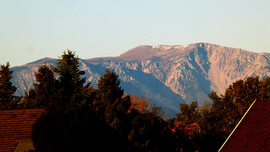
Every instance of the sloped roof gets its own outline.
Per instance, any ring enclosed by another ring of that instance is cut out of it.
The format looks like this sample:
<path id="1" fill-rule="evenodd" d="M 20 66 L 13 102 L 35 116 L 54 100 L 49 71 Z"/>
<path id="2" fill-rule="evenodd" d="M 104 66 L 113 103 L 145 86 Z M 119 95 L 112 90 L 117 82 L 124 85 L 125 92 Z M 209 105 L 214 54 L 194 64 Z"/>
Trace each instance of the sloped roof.
<path id="1" fill-rule="evenodd" d="M 233 131 L 219 151 L 222 152 L 238 152 L 242 151 L 259 152 L 269 152 L 270 150 L 270 100 L 266 100 L 264 101 L 255 101 L 251 106 L 247 112 L 237 126 L 234 131 Z"/>
<path id="2" fill-rule="evenodd" d="M 40 116 L 44 110 L 42 109 L 22 109 L 18 110 L 0 110 L 0 152 L 14 152 L 20 141 L 20 140 L 27 139 L 31 139 L 32 131 L 32 126 L 37 120 Z"/>

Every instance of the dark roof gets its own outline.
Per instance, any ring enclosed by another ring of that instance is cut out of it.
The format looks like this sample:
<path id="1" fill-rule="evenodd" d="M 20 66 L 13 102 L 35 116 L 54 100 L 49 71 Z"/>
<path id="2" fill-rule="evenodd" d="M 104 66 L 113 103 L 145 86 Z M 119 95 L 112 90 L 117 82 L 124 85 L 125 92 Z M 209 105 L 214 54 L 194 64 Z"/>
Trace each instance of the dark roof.
<path id="1" fill-rule="evenodd" d="M 269 152 L 270 150 L 270 100 L 267 100 L 263 101 L 255 101 L 244 116 L 235 129 L 228 138 L 222 147 L 221 146 L 220 152 L 238 152 L 242 151 L 259 152 Z"/>
<path id="2" fill-rule="evenodd" d="M 0 152 L 14 152 L 20 141 L 20 140 L 27 139 L 31 139 L 32 131 L 32 126 L 37 120 L 40 116 L 44 110 L 42 109 L 22 109 L 18 110 L 0 110 Z"/>

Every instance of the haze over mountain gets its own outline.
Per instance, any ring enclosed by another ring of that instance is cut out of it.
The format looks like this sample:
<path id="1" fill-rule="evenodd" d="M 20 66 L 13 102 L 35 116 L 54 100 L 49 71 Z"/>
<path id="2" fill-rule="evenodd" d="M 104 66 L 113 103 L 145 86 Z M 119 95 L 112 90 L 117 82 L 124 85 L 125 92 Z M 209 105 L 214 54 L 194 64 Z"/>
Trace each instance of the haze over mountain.
<path id="1" fill-rule="evenodd" d="M 81 68 L 86 72 L 85 78 L 89 81 L 96 87 L 97 81 L 100 75 L 108 68 L 114 69 L 119 75 L 121 80 L 121 85 L 124 89 L 126 93 L 133 94 L 141 96 L 144 95 L 154 103 L 170 111 L 176 112 L 179 111 L 179 103 L 189 103 L 192 101 L 198 101 L 200 105 L 205 101 L 209 101 L 208 94 L 213 90 L 220 94 L 224 94 L 227 87 L 235 81 L 240 79 L 244 79 L 250 76 L 256 76 L 263 77 L 270 76 L 270 53 L 255 53 L 245 50 L 204 43 L 198 43 L 185 46 L 179 45 L 170 46 L 166 45 L 149 46 L 143 45 L 136 47 L 117 57 L 109 57 L 89 59 L 80 59 Z M 57 59 L 45 58 L 25 65 L 12 68 L 13 72 L 13 83 L 18 87 L 17 94 L 23 95 L 24 90 L 28 90 L 32 85 L 34 81 L 34 73 L 38 68 L 42 64 L 46 61 L 49 64 L 55 65 Z"/>

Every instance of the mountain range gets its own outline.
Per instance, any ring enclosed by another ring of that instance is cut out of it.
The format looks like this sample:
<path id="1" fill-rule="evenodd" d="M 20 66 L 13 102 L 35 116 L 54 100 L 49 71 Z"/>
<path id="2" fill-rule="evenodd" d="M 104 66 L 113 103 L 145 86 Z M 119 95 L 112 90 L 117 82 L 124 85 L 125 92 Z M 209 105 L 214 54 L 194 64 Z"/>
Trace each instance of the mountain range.
<path id="1" fill-rule="evenodd" d="M 240 49 L 227 47 L 206 43 L 197 43 L 185 46 L 181 45 L 161 45 L 153 46 L 143 45 L 136 47 L 117 57 L 110 57 L 87 59 L 80 59 L 80 68 L 86 72 L 85 76 L 87 81 L 96 87 L 99 76 L 104 72 L 106 68 L 114 69 L 121 81 L 121 86 L 125 91 L 125 93 L 144 96 L 149 99 L 158 106 L 161 106 L 165 111 L 178 112 L 180 103 L 189 103 L 196 100 L 201 105 L 206 101 L 210 101 L 208 95 L 212 90 L 220 94 L 224 94 L 227 87 L 235 81 L 240 79 L 244 79 L 250 76 L 258 76 L 262 78 L 270 76 L 270 53 L 256 53 Z M 24 65 L 11 68 L 13 71 L 13 83 L 18 89 L 16 95 L 23 95 L 25 90 L 29 89 L 35 81 L 34 74 L 38 67 L 46 62 L 55 66 L 57 59 L 48 58 L 44 58 L 37 61 Z"/>

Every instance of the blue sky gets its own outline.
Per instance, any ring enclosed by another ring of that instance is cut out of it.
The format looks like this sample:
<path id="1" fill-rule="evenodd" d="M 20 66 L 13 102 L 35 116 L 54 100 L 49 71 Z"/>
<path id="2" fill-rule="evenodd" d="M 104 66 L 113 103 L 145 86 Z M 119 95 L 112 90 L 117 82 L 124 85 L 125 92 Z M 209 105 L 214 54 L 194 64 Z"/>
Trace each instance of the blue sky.
<path id="1" fill-rule="evenodd" d="M 85 59 L 97 57 L 117 56 L 139 45 L 183 45 L 200 42 L 206 42 L 226 46 L 245 49 L 250 51 L 259 52 L 270 52 L 270 0 L 0 0 L 0 64 L 5 64 L 8 60 L 12 66 L 22 65 L 44 57 L 48 57 L 57 58 L 62 55 L 63 51 L 69 49 L 76 52 L 79 57 Z"/>

